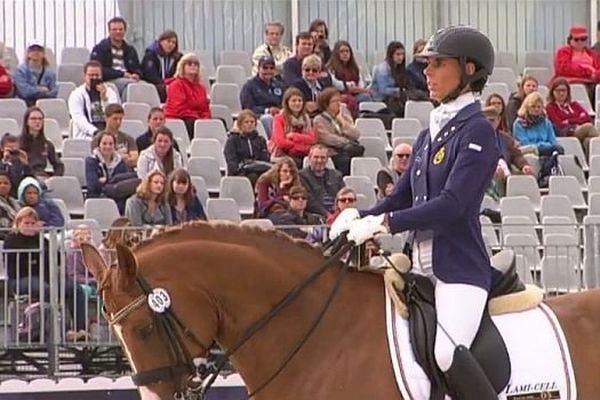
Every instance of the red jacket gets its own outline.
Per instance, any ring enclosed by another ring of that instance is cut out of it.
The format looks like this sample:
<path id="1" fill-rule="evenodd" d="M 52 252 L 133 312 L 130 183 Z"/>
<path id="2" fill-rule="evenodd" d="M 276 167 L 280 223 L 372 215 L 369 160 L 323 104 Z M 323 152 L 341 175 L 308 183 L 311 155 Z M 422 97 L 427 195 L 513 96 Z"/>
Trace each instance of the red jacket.
<path id="1" fill-rule="evenodd" d="M 6 69 L 1 65 L 0 66 L 0 96 L 5 96 L 9 95 L 12 91 L 13 87 L 13 83 L 11 78 Z"/>
<path id="2" fill-rule="evenodd" d="M 569 126 L 570 125 L 580 125 L 585 123 L 592 122 L 592 120 L 590 116 L 580 103 L 573 101 L 572 102 L 561 107 L 555 102 L 548 103 L 546 106 L 547 115 L 550 121 L 557 127 L 561 129 Z"/>
<path id="3" fill-rule="evenodd" d="M 202 83 L 195 83 L 183 78 L 172 78 L 165 81 L 167 88 L 167 100 L 164 109 L 166 118 L 178 118 L 211 119 L 211 114 L 209 106 L 209 101 L 206 90 Z"/>
<path id="4" fill-rule="evenodd" d="M 594 72 L 578 64 L 572 63 L 573 49 L 570 45 L 565 45 L 558 49 L 554 61 L 555 75 L 553 79 L 560 77 L 567 79 L 571 83 L 587 83 L 600 81 L 600 57 L 592 48 L 585 48 L 585 52 L 593 59 Z"/>
<path id="5" fill-rule="evenodd" d="M 272 143 L 278 151 L 282 152 L 285 155 L 289 155 L 295 157 L 303 157 L 308 155 L 311 146 L 316 143 L 316 134 L 312 127 L 302 132 L 293 132 L 291 138 L 287 138 L 287 133 L 285 119 L 282 112 L 274 117 L 272 131 Z M 275 156 L 279 156 L 277 153 Z"/>

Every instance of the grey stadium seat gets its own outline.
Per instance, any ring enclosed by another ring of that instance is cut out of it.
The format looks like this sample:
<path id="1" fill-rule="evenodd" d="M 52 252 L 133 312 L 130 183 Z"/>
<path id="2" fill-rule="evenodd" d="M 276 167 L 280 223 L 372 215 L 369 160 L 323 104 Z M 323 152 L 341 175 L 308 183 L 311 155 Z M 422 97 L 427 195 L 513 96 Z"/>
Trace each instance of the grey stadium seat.
<path id="1" fill-rule="evenodd" d="M 220 142 L 221 146 L 224 146 L 227 139 L 227 132 L 225 127 L 222 121 L 218 119 L 197 119 L 194 124 L 194 138 L 205 139 L 216 139 Z"/>
<path id="2" fill-rule="evenodd" d="M 231 111 L 232 115 L 237 115 L 241 111 L 240 94 L 240 87 L 235 84 L 220 83 L 216 83 L 211 87 L 210 94 L 211 102 L 228 106 Z"/>
<path id="3" fill-rule="evenodd" d="M 207 202 L 206 212 L 208 220 L 226 220 L 237 223 L 241 222 L 241 218 L 239 210 L 237 204 L 234 199 L 228 198 L 209 198 Z"/>
<path id="4" fill-rule="evenodd" d="M 191 157 L 188 161 L 188 171 L 191 176 L 200 176 L 204 178 L 208 192 L 211 193 L 218 193 L 220 189 L 220 183 L 221 177 L 219 165 L 217 160 L 211 157 Z"/>
<path id="5" fill-rule="evenodd" d="M 101 228 L 109 228 L 115 219 L 119 218 L 120 214 L 117 205 L 113 199 L 109 198 L 89 198 L 91 199 L 86 199 L 84 207 L 84 219 L 92 219 L 96 220 Z"/>
<path id="6" fill-rule="evenodd" d="M 239 176 L 229 176 L 221 178 L 219 198 L 231 198 L 235 200 L 239 210 L 242 215 L 252 216 L 254 213 L 254 209 L 255 197 L 251 182 L 248 178 Z"/>
<path id="7" fill-rule="evenodd" d="M 0 118 L 11 118 L 15 120 L 20 128 L 27 110 L 27 106 L 25 102 L 21 99 L 15 98 L 9 99 L 0 99 Z"/>
<path id="8" fill-rule="evenodd" d="M 91 155 L 91 140 L 87 139 L 65 139 L 63 143 L 63 157 L 75 157 L 84 158 Z"/>
<path id="9" fill-rule="evenodd" d="M 196 138 L 193 139 L 189 148 L 190 157 L 212 157 L 218 160 L 220 169 L 224 173 L 226 170 L 226 162 L 223 151 L 223 148 L 220 142 L 216 139 L 211 138 L 205 139 Z"/>
<path id="10" fill-rule="evenodd" d="M 377 173 L 382 166 L 381 162 L 378 158 L 368 157 L 355 157 L 351 159 L 351 171 L 350 176 L 365 176 L 369 178 L 373 184 L 374 187 L 377 181 L 376 178 Z"/>
<path id="11" fill-rule="evenodd" d="M 50 196 L 54 198 L 59 198 L 64 200 L 68 210 L 71 215 L 82 216 L 84 213 L 84 199 L 79 181 L 76 177 L 70 176 L 54 176 L 49 178 L 45 182 L 48 188 Z"/>
<path id="12" fill-rule="evenodd" d="M 83 63 L 63 63 L 58 66 L 57 71 L 57 81 L 62 82 L 72 82 L 76 87 L 84 83 Z"/>
<path id="13" fill-rule="evenodd" d="M 156 107 L 161 105 L 159 96 L 157 90 L 155 86 L 147 83 L 132 83 L 127 85 L 126 92 L 126 98 L 128 102 L 144 103 L 149 105 L 151 107 Z"/>

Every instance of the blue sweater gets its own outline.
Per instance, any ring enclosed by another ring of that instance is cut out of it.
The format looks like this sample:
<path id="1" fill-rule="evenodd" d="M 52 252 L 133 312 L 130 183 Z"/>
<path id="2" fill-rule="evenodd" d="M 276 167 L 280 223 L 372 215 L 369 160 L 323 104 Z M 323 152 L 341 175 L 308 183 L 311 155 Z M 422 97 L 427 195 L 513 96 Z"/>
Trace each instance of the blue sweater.
<path id="1" fill-rule="evenodd" d="M 14 75 L 14 80 L 17 90 L 18 96 L 26 100 L 34 100 L 41 97 L 54 98 L 57 96 L 58 90 L 55 73 L 47 67 L 43 68 L 43 73 L 38 85 L 38 78 L 26 62 L 18 67 Z M 41 92 L 38 86 L 44 86 L 48 88 L 48 92 L 46 94 Z"/>
<path id="2" fill-rule="evenodd" d="M 553 146 L 557 144 L 554 128 L 549 120 L 546 118 L 539 123 L 525 129 L 520 123 L 518 118 L 513 124 L 513 136 L 519 141 L 521 146 L 534 145 L 538 147 L 546 147 Z"/>

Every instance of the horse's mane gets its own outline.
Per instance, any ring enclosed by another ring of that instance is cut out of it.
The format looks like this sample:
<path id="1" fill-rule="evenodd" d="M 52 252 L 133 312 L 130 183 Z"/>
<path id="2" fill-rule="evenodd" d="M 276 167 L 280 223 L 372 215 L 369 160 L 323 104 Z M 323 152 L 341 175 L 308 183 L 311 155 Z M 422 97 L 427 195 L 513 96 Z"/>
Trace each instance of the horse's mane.
<path id="1" fill-rule="evenodd" d="M 170 240 L 184 240 L 188 239 L 217 241 L 222 243 L 243 244 L 258 248 L 278 248 L 285 254 L 286 251 L 291 249 L 309 252 L 317 255 L 322 256 L 320 249 L 311 245 L 305 241 L 300 239 L 296 239 L 283 232 L 276 230 L 266 230 L 256 226 L 247 226 L 230 223 L 216 222 L 193 221 L 160 229 L 148 238 L 134 246 L 133 250 L 138 251 L 157 244 L 161 244 Z"/>

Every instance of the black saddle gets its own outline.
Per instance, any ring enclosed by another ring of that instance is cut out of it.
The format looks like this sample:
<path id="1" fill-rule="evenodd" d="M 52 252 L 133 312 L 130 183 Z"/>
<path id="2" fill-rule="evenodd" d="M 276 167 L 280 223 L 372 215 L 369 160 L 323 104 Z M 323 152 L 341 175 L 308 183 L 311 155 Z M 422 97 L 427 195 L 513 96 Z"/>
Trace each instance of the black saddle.
<path id="1" fill-rule="evenodd" d="M 434 349 L 437 319 L 435 307 L 434 286 L 429 278 L 407 272 L 403 277 L 405 281 L 404 297 L 409 311 L 409 331 L 411 346 L 417 362 L 421 366 L 431 382 L 431 389 L 430 400 L 443 400 L 445 395 L 449 393 L 443 373 L 437 365 L 434 354 Z M 470 349 L 471 352 L 479 363 L 497 393 L 501 392 L 507 385 L 511 374 L 511 368 L 510 361 L 504 340 L 490 317 L 487 307 L 485 307 L 479 330 Z M 525 289 L 516 272 L 514 257 L 511 258 L 510 265 L 499 281 L 490 292 L 489 299 L 503 295 L 520 291 Z"/>

